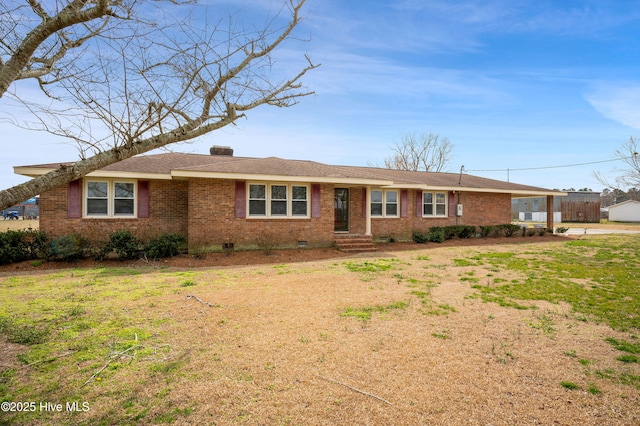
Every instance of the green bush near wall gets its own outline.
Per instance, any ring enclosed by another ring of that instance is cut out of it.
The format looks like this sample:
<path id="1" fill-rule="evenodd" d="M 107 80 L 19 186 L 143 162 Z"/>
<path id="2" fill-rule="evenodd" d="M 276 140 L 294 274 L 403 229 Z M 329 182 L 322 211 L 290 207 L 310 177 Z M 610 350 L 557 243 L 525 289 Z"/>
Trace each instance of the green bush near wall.
<path id="1" fill-rule="evenodd" d="M 114 255 L 122 260 L 133 259 L 143 256 L 154 259 L 174 256 L 180 253 L 180 250 L 185 248 L 186 242 L 186 237 L 176 234 L 166 233 L 152 239 L 145 243 L 137 238 L 129 230 L 121 230 L 110 233 L 108 241 L 98 242 L 90 242 L 76 235 L 64 235 L 51 239 L 42 231 L 28 229 L 26 230 L 9 230 L 5 232 L 0 232 L 0 265 L 38 259 L 44 259 L 60 261 L 72 261 L 83 258 L 92 257 L 99 261 L 110 255 Z"/>
<path id="2" fill-rule="evenodd" d="M 45 233 L 41 231 L 30 229 L 24 230 L 9 230 L 0 234 L 0 264 L 4 264 L 35 259 L 46 256 L 47 250 L 47 237 Z"/>

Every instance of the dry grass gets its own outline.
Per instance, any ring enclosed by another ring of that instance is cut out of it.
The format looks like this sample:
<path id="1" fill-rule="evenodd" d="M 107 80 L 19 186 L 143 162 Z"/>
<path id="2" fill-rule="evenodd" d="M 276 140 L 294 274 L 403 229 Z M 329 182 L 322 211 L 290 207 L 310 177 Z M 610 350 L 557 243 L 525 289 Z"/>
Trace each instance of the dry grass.
<path id="1" fill-rule="evenodd" d="M 640 425 L 640 390 L 595 373 L 624 368 L 638 376 L 637 364 L 622 368 L 606 338 L 629 339 L 629 333 L 615 331 L 605 325 L 578 319 L 567 305 L 537 302 L 538 310 L 517 310 L 471 298 L 473 283 L 460 278 L 494 279 L 500 275 L 484 266 L 455 266 L 454 259 L 464 259 L 479 253 L 504 250 L 522 252 L 533 250 L 531 244 L 485 247 L 460 247 L 378 254 L 374 256 L 304 263 L 206 269 L 183 272 L 152 270 L 133 276 L 104 273 L 111 285 L 97 279 L 99 272 L 81 276 L 68 271 L 52 275 L 31 275 L 25 299 L 13 302 L 38 308 L 40 285 L 57 287 L 66 299 L 85 300 L 86 316 L 101 308 L 108 319 L 120 321 L 120 327 L 149 331 L 147 338 L 140 333 L 140 356 L 119 360 L 83 388 L 82 384 L 104 363 L 110 347 L 102 347 L 103 358 L 65 363 L 66 357 L 53 362 L 55 383 L 34 381 L 44 364 L 26 367 L 15 359 L 16 345 L 5 345 L 0 364 L 15 368 L 20 398 L 46 398 L 62 403 L 71 398 L 91 404 L 88 413 L 43 413 L 37 417 L 12 419 L 17 424 L 249 424 L 253 425 L 422 424 L 530 425 L 535 424 L 600 425 Z M 347 308 L 378 307 L 367 321 L 343 314 Z M 18 278 L 0 281 L 0 286 L 9 290 L 15 286 Z M 555 243 L 536 244 L 536 250 L 552 250 Z M 400 301 L 408 303 L 405 309 L 384 309 Z M 115 289 L 125 284 L 130 290 L 121 294 Z M 562 382 L 577 384 L 578 389 L 570 390 Z M 370 265 L 391 265 L 387 269 Z M 59 354 L 70 348 L 59 347 Z"/>
<path id="2" fill-rule="evenodd" d="M 3 220 L 0 216 L 0 232 L 4 232 L 8 230 L 19 230 L 26 229 L 30 228 L 35 230 L 39 229 L 39 220 Z"/>

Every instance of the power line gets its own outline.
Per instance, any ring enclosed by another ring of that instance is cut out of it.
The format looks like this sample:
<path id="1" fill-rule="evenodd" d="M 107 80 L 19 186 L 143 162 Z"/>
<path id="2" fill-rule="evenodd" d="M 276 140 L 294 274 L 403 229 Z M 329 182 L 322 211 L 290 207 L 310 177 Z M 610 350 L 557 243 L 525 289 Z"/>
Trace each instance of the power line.
<path id="1" fill-rule="evenodd" d="M 478 169 L 470 170 L 464 169 L 465 172 L 500 172 L 521 171 L 538 170 L 559 168 L 563 168 L 580 166 L 596 164 L 610 162 L 618 161 L 622 161 L 633 158 L 638 154 L 634 154 L 633 156 L 608 160 L 604 160 L 591 162 L 570 164 L 568 165 L 544 166 L 540 167 L 518 168 L 494 169 Z"/>

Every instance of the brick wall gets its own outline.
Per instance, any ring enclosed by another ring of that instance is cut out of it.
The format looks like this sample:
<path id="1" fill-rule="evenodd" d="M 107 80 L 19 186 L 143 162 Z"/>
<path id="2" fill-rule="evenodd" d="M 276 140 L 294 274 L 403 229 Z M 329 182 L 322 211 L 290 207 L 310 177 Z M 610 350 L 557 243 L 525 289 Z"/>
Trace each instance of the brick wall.
<path id="1" fill-rule="evenodd" d="M 309 247 L 329 246 L 333 244 L 333 185 L 321 184 L 321 209 L 320 218 L 306 218 L 302 219 L 276 218 L 263 219 L 235 217 L 235 194 L 236 180 L 191 179 L 189 186 L 189 217 L 188 222 L 189 232 L 188 236 L 190 249 L 210 248 L 220 249 L 224 243 L 233 243 L 235 248 L 255 248 L 259 245 L 271 244 L 293 247 L 297 246 L 299 241 L 306 241 Z"/>
<path id="2" fill-rule="evenodd" d="M 188 183 L 184 181 L 159 181 L 150 181 L 149 189 L 150 195 L 149 218 L 106 219 L 92 218 L 81 218 L 71 219 L 67 217 L 67 186 L 64 185 L 40 195 L 40 217 L 39 228 L 52 238 L 64 235 L 76 234 L 91 240 L 99 241 L 108 239 L 108 234 L 114 231 L 124 229 L 130 230 L 134 235 L 145 240 L 164 233 L 175 233 L 187 236 L 187 193 Z"/>
<path id="3" fill-rule="evenodd" d="M 150 181 L 150 218 L 128 219 L 67 219 L 67 187 L 63 186 L 40 195 L 40 228 L 53 238 L 62 235 L 76 234 L 96 240 L 106 240 L 109 233 L 121 229 L 127 229 L 143 239 L 169 232 L 188 236 L 189 249 L 209 248 L 220 249 L 223 243 L 234 243 L 236 248 L 249 247 L 256 248 L 259 243 L 274 243 L 281 246 L 297 246 L 299 241 L 306 241 L 309 247 L 333 245 L 334 231 L 334 184 L 321 184 L 321 210 L 319 218 L 292 219 L 269 219 L 235 218 L 235 180 L 192 179 L 188 181 Z M 509 194 L 477 193 L 462 192 L 460 202 L 464 207 L 463 217 L 426 218 L 416 217 L 416 190 L 408 190 L 407 218 L 372 218 L 372 230 L 374 238 L 392 237 L 398 240 L 410 240 L 413 231 L 427 232 L 430 227 L 452 225 L 491 225 L 509 223 L 511 219 L 511 199 Z M 366 220 L 363 216 L 363 187 L 351 187 L 350 192 L 350 233 L 365 233 Z"/>
<path id="4" fill-rule="evenodd" d="M 372 233 L 375 239 L 383 237 L 391 237 L 397 240 L 411 240 L 413 231 L 427 232 L 433 226 L 463 225 L 476 225 L 474 226 L 505 224 L 511 222 L 511 196 L 507 194 L 461 192 L 460 197 L 460 202 L 463 206 L 463 217 L 421 218 L 416 215 L 417 190 L 408 190 L 408 216 L 404 218 L 372 218 Z M 362 215 L 362 188 L 351 188 L 351 195 L 352 208 L 351 213 L 351 233 L 364 233 L 366 224 L 365 219 Z M 458 204 L 458 194 L 455 194 L 455 204 Z"/>

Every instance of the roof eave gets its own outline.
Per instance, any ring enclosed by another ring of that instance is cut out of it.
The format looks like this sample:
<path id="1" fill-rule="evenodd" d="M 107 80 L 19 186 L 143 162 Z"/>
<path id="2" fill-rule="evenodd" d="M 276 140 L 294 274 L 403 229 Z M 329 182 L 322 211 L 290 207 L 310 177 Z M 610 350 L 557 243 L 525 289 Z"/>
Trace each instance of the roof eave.
<path id="1" fill-rule="evenodd" d="M 86 177 L 116 178 L 127 179 L 144 179 L 171 180 L 172 178 L 171 174 L 158 173 L 140 172 L 110 171 L 102 170 L 97 170 L 86 175 Z M 14 173 L 34 178 L 40 176 L 44 175 L 50 172 L 57 170 L 57 168 L 48 168 L 24 166 L 16 166 L 14 169 Z"/>
<path id="2" fill-rule="evenodd" d="M 422 184 L 408 184 L 395 183 L 385 187 L 389 188 L 416 189 L 420 190 L 439 191 L 467 192 L 490 193 L 510 193 L 515 198 L 521 198 L 545 196 L 549 195 L 558 196 L 567 196 L 568 194 L 564 192 L 540 189 L 541 190 L 502 189 L 479 187 L 451 186 L 437 186 Z"/>
<path id="3" fill-rule="evenodd" d="M 43 168 L 39 167 L 21 166 L 14 166 L 14 173 L 17 174 L 30 177 L 35 177 L 40 176 L 57 169 L 53 168 Z"/>
<path id="4" fill-rule="evenodd" d="M 563 197 L 568 196 L 567 192 L 548 190 L 547 191 L 543 190 L 538 191 L 534 190 L 528 191 L 530 190 L 520 190 L 516 191 L 504 191 L 507 192 L 511 192 L 512 198 L 527 198 L 545 196 L 559 196 Z"/>
<path id="5" fill-rule="evenodd" d="M 191 178 L 219 179 L 238 180 L 268 181 L 316 183 L 329 183 L 351 185 L 388 186 L 394 183 L 387 180 L 381 180 L 361 178 L 323 176 L 274 175 L 268 174 L 231 173 L 219 172 L 196 172 L 184 170 L 172 170 L 171 176 L 178 179 Z"/>

